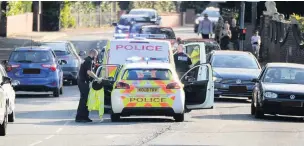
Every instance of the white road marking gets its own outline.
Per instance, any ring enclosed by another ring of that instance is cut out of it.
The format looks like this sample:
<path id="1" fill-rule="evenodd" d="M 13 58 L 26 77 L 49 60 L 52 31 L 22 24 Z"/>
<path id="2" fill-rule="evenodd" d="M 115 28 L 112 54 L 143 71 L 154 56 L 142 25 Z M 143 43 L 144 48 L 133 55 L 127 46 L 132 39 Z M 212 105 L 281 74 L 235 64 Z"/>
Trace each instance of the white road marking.
<path id="1" fill-rule="evenodd" d="M 110 139 L 120 136 L 118 135 L 107 135 L 109 136 L 105 136 L 105 138 Z"/>
<path id="2" fill-rule="evenodd" d="M 38 141 L 29 145 L 30 146 L 34 146 L 40 143 L 42 143 L 42 141 Z"/>
<path id="3" fill-rule="evenodd" d="M 56 135 L 51 135 L 45 138 L 47 140 L 55 136 Z"/>
<path id="4" fill-rule="evenodd" d="M 57 129 L 56 133 L 59 133 L 62 129 L 63 128 L 58 128 L 60 129 Z"/>

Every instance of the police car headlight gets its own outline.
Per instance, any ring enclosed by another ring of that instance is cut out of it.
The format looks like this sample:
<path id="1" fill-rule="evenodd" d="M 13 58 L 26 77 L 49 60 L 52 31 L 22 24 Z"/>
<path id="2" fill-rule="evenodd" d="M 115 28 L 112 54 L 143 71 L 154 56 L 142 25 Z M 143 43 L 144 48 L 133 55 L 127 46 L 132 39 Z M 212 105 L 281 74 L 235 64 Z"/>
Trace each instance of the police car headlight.
<path id="1" fill-rule="evenodd" d="M 199 24 L 199 19 L 196 19 L 195 22 L 195 24 Z"/>
<path id="2" fill-rule="evenodd" d="M 219 82 L 223 81 L 222 80 L 222 78 L 214 77 L 213 76 L 213 81 L 218 83 Z"/>
<path id="3" fill-rule="evenodd" d="M 266 98 L 277 98 L 278 95 L 276 93 L 270 92 L 265 92 L 264 95 Z"/>
<path id="4" fill-rule="evenodd" d="M 118 33 L 122 33 L 122 30 L 118 29 L 117 31 Z"/>

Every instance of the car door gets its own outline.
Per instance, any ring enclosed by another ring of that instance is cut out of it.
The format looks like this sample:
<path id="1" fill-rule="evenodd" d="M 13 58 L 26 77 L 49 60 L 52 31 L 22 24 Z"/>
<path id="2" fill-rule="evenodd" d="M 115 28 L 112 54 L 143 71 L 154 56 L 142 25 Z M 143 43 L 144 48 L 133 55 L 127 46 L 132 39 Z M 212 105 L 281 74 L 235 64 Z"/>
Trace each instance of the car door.
<path id="1" fill-rule="evenodd" d="M 59 71 L 58 70 L 58 75 L 60 78 L 60 83 L 63 84 L 63 73 L 61 64 L 58 62 L 61 60 L 59 60 L 54 52 L 55 51 L 51 51 L 54 58 L 54 61 L 56 62 L 54 62 L 56 65 Z"/>
<path id="2" fill-rule="evenodd" d="M 6 98 L 8 98 L 10 103 L 9 105 L 11 109 L 12 109 L 14 105 L 13 105 L 15 102 L 15 92 L 11 84 L 4 84 L 2 87 L 4 91 L 4 96 L 5 94 Z M 7 73 L 6 72 L 3 67 L 0 66 L 0 74 L 3 76 L 8 77 Z"/>
<path id="3" fill-rule="evenodd" d="M 199 60 L 199 63 L 206 63 L 206 56 L 205 43 L 189 43 L 184 45 L 185 49 L 185 53 L 187 53 L 190 57 L 192 59 L 193 65 L 197 65 L 196 64 Z M 195 56 L 200 55 L 197 57 Z"/>
<path id="4" fill-rule="evenodd" d="M 210 65 L 208 64 L 201 64 L 193 67 L 186 73 L 181 77 L 181 81 L 184 85 L 185 97 L 185 103 L 188 109 L 194 110 L 195 109 L 208 109 L 213 108 L 214 102 L 214 83 L 212 79 L 212 70 Z"/>
<path id="5" fill-rule="evenodd" d="M 6 103 L 6 97 L 4 93 L 4 89 L 3 86 L 0 85 L 0 123 L 2 123 L 4 119 L 2 118 L 4 118 Z M 4 82 L 3 81 L 3 77 L 2 79 L 3 76 L 0 71 L 0 83 Z"/>
<path id="6" fill-rule="evenodd" d="M 111 93 L 113 89 L 113 86 L 116 81 L 119 71 L 120 73 L 121 65 L 115 64 L 106 64 L 99 66 L 99 67 L 96 72 L 96 76 L 104 78 L 109 80 L 103 84 L 104 88 L 104 99 L 105 107 L 110 107 L 111 105 Z M 110 71 L 114 69 L 115 70 L 114 73 L 114 77 L 109 77 Z"/>
<path id="7" fill-rule="evenodd" d="M 78 54 L 74 45 L 70 42 L 68 43 L 68 47 L 75 57 L 76 59 L 77 57 L 77 59 L 81 64 L 81 58 Z"/>

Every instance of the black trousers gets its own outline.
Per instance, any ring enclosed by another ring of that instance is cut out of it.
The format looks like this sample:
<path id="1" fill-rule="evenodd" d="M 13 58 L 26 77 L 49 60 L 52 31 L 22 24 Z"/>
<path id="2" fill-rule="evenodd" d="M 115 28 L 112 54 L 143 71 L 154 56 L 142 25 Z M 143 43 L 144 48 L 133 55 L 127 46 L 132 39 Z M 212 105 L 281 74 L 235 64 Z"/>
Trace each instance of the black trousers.
<path id="1" fill-rule="evenodd" d="M 203 34 L 202 32 L 202 39 L 209 39 L 209 34 Z"/>
<path id="2" fill-rule="evenodd" d="M 89 85 L 89 83 L 78 81 L 78 86 L 80 93 L 80 99 L 77 111 L 76 119 L 79 120 L 77 119 L 81 120 L 84 119 L 84 120 L 89 118 L 89 113 L 87 105 L 88 95 L 90 90 Z"/>

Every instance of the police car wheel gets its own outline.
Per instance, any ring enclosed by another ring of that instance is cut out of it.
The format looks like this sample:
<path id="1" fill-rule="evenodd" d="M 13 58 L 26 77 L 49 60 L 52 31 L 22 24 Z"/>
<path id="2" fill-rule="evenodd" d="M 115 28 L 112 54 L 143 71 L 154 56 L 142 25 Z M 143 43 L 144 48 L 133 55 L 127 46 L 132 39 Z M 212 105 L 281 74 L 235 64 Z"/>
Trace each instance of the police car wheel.
<path id="1" fill-rule="evenodd" d="M 53 91 L 53 96 L 55 97 L 59 97 L 60 95 L 60 90 L 61 89 L 57 88 Z"/>
<path id="2" fill-rule="evenodd" d="M 174 118 L 176 122 L 183 122 L 184 120 L 184 113 L 180 114 L 178 114 L 174 115 Z"/>
<path id="3" fill-rule="evenodd" d="M 111 121 L 114 122 L 118 122 L 120 119 L 120 115 L 118 114 L 111 114 Z"/>

